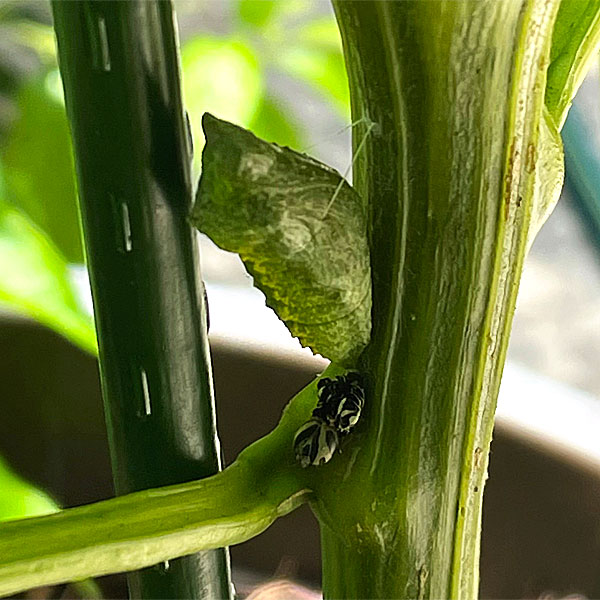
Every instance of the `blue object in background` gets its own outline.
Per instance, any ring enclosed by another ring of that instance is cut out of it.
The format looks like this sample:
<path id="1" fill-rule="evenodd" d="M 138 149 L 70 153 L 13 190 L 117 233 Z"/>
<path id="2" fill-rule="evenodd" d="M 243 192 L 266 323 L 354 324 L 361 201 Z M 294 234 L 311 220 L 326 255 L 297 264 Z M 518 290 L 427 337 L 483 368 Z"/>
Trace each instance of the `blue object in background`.
<path id="1" fill-rule="evenodd" d="M 570 110 L 562 131 L 562 136 L 565 152 L 565 164 L 566 170 L 565 185 L 572 197 L 589 231 L 591 240 L 596 250 L 600 251 L 600 104 L 598 97 L 600 90 L 600 81 L 596 73 L 589 75 L 583 84 Z"/>

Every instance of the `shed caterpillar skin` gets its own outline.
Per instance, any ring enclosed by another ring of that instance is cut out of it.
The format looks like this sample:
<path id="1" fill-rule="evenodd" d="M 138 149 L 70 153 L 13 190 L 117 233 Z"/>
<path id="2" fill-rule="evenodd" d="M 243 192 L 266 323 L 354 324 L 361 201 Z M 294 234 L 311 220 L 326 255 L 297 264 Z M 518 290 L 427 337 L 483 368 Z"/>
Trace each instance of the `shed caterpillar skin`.
<path id="1" fill-rule="evenodd" d="M 338 447 L 341 438 L 351 432 L 360 418 L 365 398 L 361 374 L 355 372 L 351 372 L 345 375 L 340 375 L 333 378 L 323 378 L 317 383 L 318 397 L 318 404 L 312 412 L 312 417 L 298 429 L 294 439 L 294 449 L 296 458 L 303 468 L 309 466 L 320 466 L 330 461 Z"/>
<path id="2" fill-rule="evenodd" d="M 320 420 L 321 419 L 313 418 L 300 427 L 295 436 L 294 441 L 294 447 L 296 458 L 303 468 L 311 465 L 318 466 L 327 463 L 332 458 L 339 443 L 339 436 L 335 429 Z"/>

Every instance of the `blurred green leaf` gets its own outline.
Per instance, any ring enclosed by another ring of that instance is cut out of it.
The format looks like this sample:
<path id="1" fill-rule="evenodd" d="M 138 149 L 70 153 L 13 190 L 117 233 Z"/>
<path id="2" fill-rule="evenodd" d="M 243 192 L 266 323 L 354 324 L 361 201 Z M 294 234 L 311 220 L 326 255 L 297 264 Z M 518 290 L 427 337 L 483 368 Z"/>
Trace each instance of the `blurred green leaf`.
<path id="1" fill-rule="evenodd" d="M 20 0 L 16 2 L 0 2 L 0 94 L 10 95 L 26 80 L 38 74 L 40 68 L 43 64 L 48 68 L 56 65 L 54 37 L 50 23 L 48 7 L 45 3 Z"/>
<path id="2" fill-rule="evenodd" d="M 11 469 L 5 460 L 0 455 L 0 523 L 14 520 L 47 515 L 59 512 L 60 507 L 47 493 L 28 482 Z M 101 599 L 102 595 L 100 588 L 92 578 L 73 583 L 74 588 L 78 593 L 78 598 Z"/>
<path id="3" fill-rule="evenodd" d="M 341 39 L 338 26 L 333 15 L 321 18 L 318 18 L 301 26 L 298 33 L 298 40 L 304 44 L 312 47 L 330 50 L 338 53 L 343 60 Z"/>
<path id="4" fill-rule="evenodd" d="M 69 262 L 83 263 L 83 257 L 70 135 L 62 95 L 62 90 L 57 70 L 52 70 L 22 89 L 18 98 L 19 116 L 12 128 L 3 150 L 4 175 L 6 182 L 6 199 L 27 214 L 53 241 Z"/>
<path id="5" fill-rule="evenodd" d="M 546 94 L 545 101 L 550 115 L 554 120 L 560 132 L 573 98 L 590 66 L 591 61 L 597 60 L 598 46 L 600 42 L 600 0 L 562 0 L 555 22 L 546 85 Z"/>
<path id="6" fill-rule="evenodd" d="M 264 96 L 260 105 L 249 127 L 258 137 L 268 139 L 280 145 L 297 149 L 305 145 L 305 141 L 300 126 L 293 121 L 288 111 L 281 107 L 276 98 L 268 96 Z"/>
<path id="7" fill-rule="evenodd" d="M 56 67 L 56 50 L 54 34 L 52 27 L 48 25 L 30 20 L 24 19 L 19 19 L 15 21 L 5 22 L 0 22 L 0 31 L 3 37 L 14 44 L 33 50 L 37 55 L 42 64 L 49 68 Z"/>
<path id="8" fill-rule="evenodd" d="M 185 106 L 189 114 L 195 151 L 194 164 L 199 171 L 201 160 L 201 149 L 204 143 L 201 122 L 202 114 L 207 110 L 223 118 L 247 126 L 251 122 L 262 101 L 264 90 L 263 80 L 259 62 L 251 47 L 239 40 L 203 36 L 195 38 L 185 44 L 182 49 L 183 87 Z"/>
<path id="9" fill-rule="evenodd" d="M 38 0 L 0 0 L 0 21 L 20 21 L 25 20 L 37 23 L 43 23 L 50 26 L 52 22 L 51 15 L 50 6 L 48 2 L 41 2 Z"/>
<path id="10" fill-rule="evenodd" d="M 193 223 L 223 249 L 239 253 L 255 284 L 266 296 L 268 303 L 303 345 L 341 365 L 351 366 L 369 341 L 371 325 L 371 283 L 365 207 L 357 192 L 334 170 L 307 156 L 258 139 L 250 132 L 206 114 L 202 120 L 207 140 L 203 154 L 202 175 L 192 216 Z"/>
<path id="11" fill-rule="evenodd" d="M 93 354 L 97 352 L 95 332 L 92 319 L 80 305 L 70 280 L 68 264 L 48 238 L 19 211 L 5 203 L 0 203 L 0 303 L 17 312 L 28 316 L 50 327 L 83 349 Z"/>
<path id="12" fill-rule="evenodd" d="M 281 0 L 239 0 L 237 4 L 237 13 L 241 21 L 254 27 L 260 28 L 266 25 L 281 6 L 282 4 Z"/>
<path id="13" fill-rule="evenodd" d="M 41 72 L 56 67 L 56 55 L 53 30 L 52 29 L 48 3 L 25 0 L 9 2 L 0 0 L 0 136 L 5 136 L 18 112 L 15 105 L 15 96 L 23 84 L 39 76 Z"/>
<path id="14" fill-rule="evenodd" d="M 58 511 L 59 507 L 51 497 L 17 475 L 0 455 L 0 521 L 5 521 L 22 518 L 50 514 Z"/>

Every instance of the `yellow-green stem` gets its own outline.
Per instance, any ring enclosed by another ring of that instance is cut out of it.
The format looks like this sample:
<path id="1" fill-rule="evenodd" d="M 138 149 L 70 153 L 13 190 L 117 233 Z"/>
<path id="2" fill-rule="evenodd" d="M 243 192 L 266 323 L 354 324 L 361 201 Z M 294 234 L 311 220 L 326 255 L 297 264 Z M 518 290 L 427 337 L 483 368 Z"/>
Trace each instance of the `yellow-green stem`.
<path id="1" fill-rule="evenodd" d="M 356 163 L 354 182 L 369 206 L 371 259 L 373 274 L 373 339 L 361 362 L 369 378 L 368 403 L 348 464 L 331 476 L 326 486 L 317 489 L 316 511 L 322 523 L 325 598 L 474 598 L 477 594 L 481 506 L 496 399 L 532 212 L 539 129 L 543 111 L 545 75 L 557 2 L 530 0 L 516 2 L 358 2 L 343 0 L 334 3 L 342 34 L 351 90 L 353 118 L 377 123 Z M 365 132 L 357 127 L 356 142 Z"/>

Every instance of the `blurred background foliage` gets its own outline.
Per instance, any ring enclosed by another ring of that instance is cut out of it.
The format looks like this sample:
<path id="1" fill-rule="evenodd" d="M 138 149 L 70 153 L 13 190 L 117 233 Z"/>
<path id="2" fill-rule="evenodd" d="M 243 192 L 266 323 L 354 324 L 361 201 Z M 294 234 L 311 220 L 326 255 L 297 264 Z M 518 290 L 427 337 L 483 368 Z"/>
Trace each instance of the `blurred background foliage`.
<path id="1" fill-rule="evenodd" d="M 49 2 L 34 0 L 0 0 L 0 310 L 27 316 L 53 329 L 86 351 L 95 355 L 96 343 L 92 319 L 75 283 L 82 277 L 84 257 L 77 205 L 77 193 L 70 137 L 56 55 Z M 277 82 L 286 77 L 300 81 L 320 103 L 331 106 L 341 124 L 349 120 L 347 83 L 338 31 L 331 13 L 322 2 L 306 0 L 234 0 L 227 3 L 176 1 L 181 30 L 184 96 L 194 142 L 194 172 L 199 173 L 203 139 L 200 122 L 205 111 L 253 130 L 259 137 L 305 151 L 310 140 Z M 5 463 L 0 461 L 0 520 L 38 514 L 58 509 L 53 500 L 18 477 Z"/>

